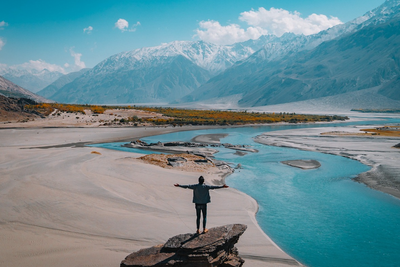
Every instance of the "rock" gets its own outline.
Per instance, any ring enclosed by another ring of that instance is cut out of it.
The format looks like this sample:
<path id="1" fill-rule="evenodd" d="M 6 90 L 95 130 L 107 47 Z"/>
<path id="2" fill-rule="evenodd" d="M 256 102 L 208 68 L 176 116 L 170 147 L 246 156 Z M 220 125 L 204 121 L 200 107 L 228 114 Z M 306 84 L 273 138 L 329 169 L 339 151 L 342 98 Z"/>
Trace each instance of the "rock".
<path id="1" fill-rule="evenodd" d="M 248 153 L 244 152 L 238 150 L 233 154 L 240 156 L 241 156 L 248 155 L 246 154 Z"/>
<path id="2" fill-rule="evenodd" d="M 195 163 L 201 165 L 208 165 L 212 166 L 213 165 L 209 160 L 205 159 L 197 159 L 199 160 L 194 160 Z"/>
<path id="3" fill-rule="evenodd" d="M 166 159 L 168 160 L 168 164 L 172 166 L 173 167 L 178 167 L 183 166 L 184 163 L 188 161 L 185 158 L 181 157 L 174 157 Z"/>
<path id="4" fill-rule="evenodd" d="M 213 266 L 228 267 L 241 267 L 245 261 L 239 257 L 237 248 L 234 246 L 238 241 L 240 237 L 248 226 L 241 224 L 232 224 L 209 229 L 209 232 L 201 235 L 191 234 L 183 234 L 172 237 L 163 245 L 158 245 L 153 247 L 140 250 L 129 255 L 122 261 L 120 266 L 123 267 L 129 266 L 134 267 L 169 266 L 190 267 L 209 267 Z"/>
<path id="5" fill-rule="evenodd" d="M 146 142 L 139 139 L 137 140 L 131 141 L 132 146 L 133 145 L 138 145 L 146 146 L 150 145 L 146 143 Z"/>
<path id="6" fill-rule="evenodd" d="M 236 165 L 238 166 L 235 167 L 235 169 L 242 169 L 242 165 L 240 163 Z"/>
<path id="7" fill-rule="evenodd" d="M 392 147 L 396 148 L 400 148 L 400 143 L 397 144 Z"/>

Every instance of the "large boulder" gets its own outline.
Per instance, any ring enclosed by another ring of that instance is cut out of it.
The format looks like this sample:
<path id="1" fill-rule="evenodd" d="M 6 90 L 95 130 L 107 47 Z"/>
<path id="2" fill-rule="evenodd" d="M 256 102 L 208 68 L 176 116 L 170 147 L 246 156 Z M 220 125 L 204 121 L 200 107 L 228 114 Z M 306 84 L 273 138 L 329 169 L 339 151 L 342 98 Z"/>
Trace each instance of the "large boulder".
<path id="1" fill-rule="evenodd" d="M 164 244 L 140 250 L 129 255 L 122 261 L 120 266 L 139 267 L 164 266 L 195 267 L 241 267 L 245 261 L 239 257 L 237 248 L 234 245 L 238 242 L 239 238 L 248 227 L 242 224 L 232 224 L 223 226 L 212 228 L 205 234 L 182 234 L 172 237 Z"/>

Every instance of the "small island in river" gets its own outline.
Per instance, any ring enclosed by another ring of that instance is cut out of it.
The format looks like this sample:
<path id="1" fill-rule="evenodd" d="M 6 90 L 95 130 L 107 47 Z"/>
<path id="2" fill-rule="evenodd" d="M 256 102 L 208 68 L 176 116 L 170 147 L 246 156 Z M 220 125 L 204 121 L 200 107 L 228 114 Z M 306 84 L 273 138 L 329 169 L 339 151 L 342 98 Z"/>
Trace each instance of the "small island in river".
<path id="1" fill-rule="evenodd" d="M 294 167 L 300 168 L 303 169 L 315 169 L 320 167 L 322 165 L 316 160 L 290 160 L 286 161 L 282 161 L 281 163 Z"/>

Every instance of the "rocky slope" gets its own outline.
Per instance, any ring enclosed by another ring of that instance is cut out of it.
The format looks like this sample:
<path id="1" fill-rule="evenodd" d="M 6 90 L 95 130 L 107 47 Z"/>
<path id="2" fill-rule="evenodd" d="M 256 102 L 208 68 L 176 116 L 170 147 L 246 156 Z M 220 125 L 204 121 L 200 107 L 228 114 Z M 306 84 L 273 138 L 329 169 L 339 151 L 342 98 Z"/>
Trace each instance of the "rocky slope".
<path id="1" fill-rule="evenodd" d="M 24 98 L 17 99 L 15 98 L 9 98 L 3 95 L 0 95 L 0 122 L 2 122 L 32 119 L 36 118 L 40 116 L 40 114 L 25 109 L 24 106 L 28 104 L 37 104 L 33 100 Z"/>
<path id="2" fill-rule="evenodd" d="M 0 77 L 0 94 L 9 97 L 24 98 L 28 98 L 33 100 L 37 102 L 48 102 L 50 101 L 29 91 L 15 84 L 1 76 Z"/>

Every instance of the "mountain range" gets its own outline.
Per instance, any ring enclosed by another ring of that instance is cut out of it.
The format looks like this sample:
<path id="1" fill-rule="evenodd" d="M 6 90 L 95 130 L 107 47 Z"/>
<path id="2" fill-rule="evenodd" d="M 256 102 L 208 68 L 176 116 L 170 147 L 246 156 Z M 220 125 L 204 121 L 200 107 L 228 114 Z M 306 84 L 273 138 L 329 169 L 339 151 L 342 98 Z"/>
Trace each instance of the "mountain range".
<path id="1" fill-rule="evenodd" d="M 287 33 L 279 37 L 272 35 L 265 35 L 257 39 L 225 46 L 212 44 L 201 41 L 178 41 L 154 47 L 147 47 L 114 55 L 97 64 L 94 68 L 62 76 L 52 84 L 37 93 L 58 102 L 100 104 L 145 103 L 177 103 L 189 105 L 193 102 L 204 103 L 217 103 L 223 99 L 234 102 L 238 105 L 244 107 L 269 105 L 331 97 L 346 99 L 351 95 L 355 105 L 369 105 L 374 98 L 379 99 L 381 104 L 390 103 L 394 106 L 400 99 L 400 54 L 398 48 L 400 44 L 400 0 L 388 0 L 379 7 L 354 20 L 308 36 Z"/>
<path id="2" fill-rule="evenodd" d="M 39 91 L 48 85 L 64 75 L 64 74 L 58 71 L 53 71 L 46 69 L 24 68 L 20 66 L 18 67 L 12 67 L 0 68 L 0 75 L 12 82 L 30 91 L 35 93 Z"/>
<path id="3" fill-rule="evenodd" d="M 74 103 L 105 103 L 109 104 L 124 103 L 169 102 L 180 98 L 192 92 L 211 78 L 228 68 L 238 61 L 246 58 L 262 47 L 262 46 L 270 36 L 264 36 L 257 40 L 253 40 L 228 46 L 222 46 L 199 41 L 177 41 L 155 47 L 147 47 L 128 52 L 119 53 L 106 59 L 70 83 L 65 85 L 52 95 L 45 95 L 56 101 Z"/>
<path id="4" fill-rule="evenodd" d="M 242 106 L 258 106 L 300 101 L 310 99 L 334 95 L 381 86 L 386 87 L 378 92 L 390 98 L 396 97 L 400 92 L 394 85 L 396 78 L 399 74 L 398 56 L 399 38 L 398 28 L 400 12 L 399 7 L 400 1 L 395 0 L 386 2 L 381 6 L 363 16 L 345 24 L 339 25 L 311 36 L 293 35 L 286 34 L 280 38 L 280 46 L 268 44 L 245 60 L 237 63 L 223 73 L 214 77 L 191 94 L 185 97 L 181 102 L 200 101 L 214 101 L 227 96 L 237 95 L 238 104 Z M 286 42 L 281 41 L 286 38 Z"/>

